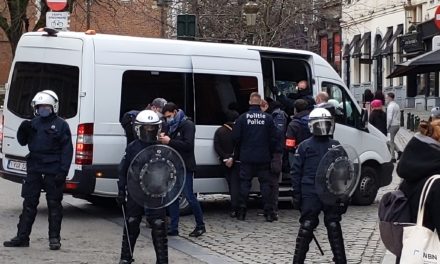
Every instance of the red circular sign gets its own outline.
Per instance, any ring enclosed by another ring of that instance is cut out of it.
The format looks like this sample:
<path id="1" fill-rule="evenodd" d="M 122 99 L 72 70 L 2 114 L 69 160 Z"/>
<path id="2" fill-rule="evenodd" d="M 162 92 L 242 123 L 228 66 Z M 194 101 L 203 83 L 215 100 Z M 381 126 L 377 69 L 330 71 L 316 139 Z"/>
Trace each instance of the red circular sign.
<path id="1" fill-rule="evenodd" d="M 46 0 L 46 2 L 49 8 L 53 11 L 61 11 L 65 9 L 67 5 L 67 0 Z"/>
<path id="2" fill-rule="evenodd" d="M 434 18 L 435 24 L 438 29 L 440 29 L 440 4 L 436 9 L 435 13 L 435 17 Z"/>

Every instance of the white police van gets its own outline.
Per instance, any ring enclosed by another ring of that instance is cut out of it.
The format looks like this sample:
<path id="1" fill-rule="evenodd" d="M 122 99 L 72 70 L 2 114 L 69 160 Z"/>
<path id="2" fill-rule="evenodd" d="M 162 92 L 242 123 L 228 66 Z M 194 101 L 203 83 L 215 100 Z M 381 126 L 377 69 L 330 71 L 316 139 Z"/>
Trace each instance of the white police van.
<path id="1" fill-rule="evenodd" d="M 263 84 L 272 83 L 294 84 L 300 80 L 306 80 L 312 85 L 313 95 L 323 89 L 340 102 L 345 102 L 345 118 L 336 126 L 335 139 L 355 147 L 362 162 L 362 178 L 355 196 L 356 203 L 369 204 L 373 202 L 379 187 L 387 185 L 391 182 L 393 167 L 385 136 L 366 122 L 365 115 L 338 75 L 328 63 L 318 55 L 307 51 L 239 45 L 131 37 L 99 34 L 90 31 L 85 33 L 73 32 L 61 32 L 57 33 L 39 32 L 25 33 L 20 40 L 12 66 L 6 88 L 2 137 L 0 170 L 2 177 L 19 182 L 26 177 L 25 157 L 29 150 L 19 145 L 16 139 L 17 128 L 23 120 L 32 118 L 31 100 L 38 91 L 49 89 L 57 93 L 60 100 L 59 115 L 66 119 L 71 128 L 75 153 L 67 180 L 66 191 L 78 197 L 111 197 L 117 194 L 117 168 L 126 147 L 124 132 L 119 122 L 122 115 L 129 110 L 142 109 L 156 97 L 162 97 L 179 105 L 196 124 L 196 150 L 197 171 L 195 177 L 194 190 L 199 193 L 228 193 L 228 188 L 219 166 L 219 162 L 213 148 L 213 136 L 216 129 L 224 122 L 225 112 L 231 104 L 235 104 L 241 112 L 247 111 L 249 94 L 256 91 L 270 97 L 270 90 Z M 259 191 L 256 184 L 253 191 Z"/>

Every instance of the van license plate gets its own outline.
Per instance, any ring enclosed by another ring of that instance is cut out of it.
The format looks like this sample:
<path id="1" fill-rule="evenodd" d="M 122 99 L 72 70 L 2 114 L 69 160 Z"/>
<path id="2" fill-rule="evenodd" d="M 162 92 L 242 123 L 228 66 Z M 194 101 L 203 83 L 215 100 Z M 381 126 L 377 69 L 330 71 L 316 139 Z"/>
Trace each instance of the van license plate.
<path id="1" fill-rule="evenodd" d="M 25 173 L 26 169 L 26 163 L 24 162 L 12 160 L 9 160 L 7 168 L 15 170 L 24 171 Z"/>

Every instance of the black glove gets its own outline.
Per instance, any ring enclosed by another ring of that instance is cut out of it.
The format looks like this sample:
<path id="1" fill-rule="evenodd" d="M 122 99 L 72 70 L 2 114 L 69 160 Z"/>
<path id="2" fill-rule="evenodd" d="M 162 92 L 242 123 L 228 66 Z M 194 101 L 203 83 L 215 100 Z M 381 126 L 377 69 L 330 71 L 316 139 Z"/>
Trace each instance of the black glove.
<path id="1" fill-rule="evenodd" d="M 277 86 L 270 86 L 270 88 L 273 94 L 277 96 L 280 96 L 281 94 L 281 93 Z"/>
<path id="2" fill-rule="evenodd" d="M 280 153 L 274 153 L 271 162 L 271 171 L 273 174 L 277 174 L 281 173 L 282 167 L 282 154 Z"/>
<path id="3" fill-rule="evenodd" d="M 64 184 L 67 176 L 66 173 L 59 173 L 55 175 L 54 180 L 57 185 L 59 185 Z"/>
<path id="4" fill-rule="evenodd" d="M 126 202 L 126 193 L 127 192 L 119 190 L 121 191 L 118 192 L 118 196 L 116 198 L 116 202 L 119 207 L 125 206 Z"/>
<path id="5" fill-rule="evenodd" d="M 296 210 L 300 210 L 301 204 L 301 198 L 296 196 L 293 196 L 292 203 L 293 209 Z"/>
<path id="6" fill-rule="evenodd" d="M 20 125 L 17 132 L 17 138 L 19 142 L 21 145 L 25 145 L 29 143 L 27 142 L 30 142 L 35 133 L 35 131 L 32 127 L 31 121 L 27 120 L 24 120 Z"/>

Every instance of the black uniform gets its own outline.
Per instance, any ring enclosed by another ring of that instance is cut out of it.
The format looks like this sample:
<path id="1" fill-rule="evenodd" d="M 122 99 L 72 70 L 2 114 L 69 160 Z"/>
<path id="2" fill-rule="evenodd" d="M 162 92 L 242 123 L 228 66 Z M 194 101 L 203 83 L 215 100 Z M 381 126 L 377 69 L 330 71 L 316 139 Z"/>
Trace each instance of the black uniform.
<path id="1" fill-rule="evenodd" d="M 47 117 L 36 117 L 29 121 L 23 121 L 18 130 L 17 135 L 18 142 L 22 145 L 28 145 L 30 153 L 27 156 L 27 176 L 23 183 L 21 195 L 24 199 L 22 212 L 18 226 L 17 237 L 12 240 L 19 239 L 15 241 L 28 241 L 37 212 L 41 190 L 45 189 L 48 208 L 49 226 L 49 238 L 52 244 L 52 238 L 59 244 L 62 218 L 62 200 L 65 180 L 69 170 L 73 155 L 73 149 L 70 129 L 66 121 L 54 114 L 52 114 Z M 7 243 L 6 241 L 4 246 L 13 246 Z"/>
<path id="2" fill-rule="evenodd" d="M 128 229 L 128 236 L 126 233 L 125 227 L 124 229 L 121 253 L 121 260 L 125 260 L 125 263 L 131 263 L 132 258 L 128 241 L 130 241 L 131 249 L 132 253 L 134 250 L 135 244 L 140 232 L 140 224 L 145 213 L 145 208 L 139 205 L 131 198 L 130 193 L 128 193 L 126 207 L 126 219 L 125 219 Z M 152 237 L 158 264 L 168 263 L 167 233 L 166 220 L 166 208 L 149 210 L 147 220 L 152 228 Z M 127 146 L 124 158 L 122 159 L 119 170 L 119 178 L 118 185 L 119 193 L 125 193 L 127 184 L 127 174 L 130 164 L 139 152 L 152 144 L 136 139 Z"/>
<path id="3" fill-rule="evenodd" d="M 319 225 L 319 215 L 322 210 L 324 213 L 324 222 L 327 229 L 329 241 L 334 255 L 334 260 L 337 264 L 346 262 L 345 250 L 340 223 L 342 214 L 346 212 L 347 206 L 330 206 L 322 203 L 315 190 L 315 178 L 318 166 L 324 155 L 333 147 L 340 145 L 338 141 L 331 139 L 330 136 L 314 136 L 304 141 L 299 145 L 292 163 L 292 180 L 294 201 L 299 205 L 301 213 L 300 224 L 301 224 L 297 239 L 294 259 L 293 263 L 304 263 L 305 258 L 311 241 L 313 237 L 313 230 Z"/>
<path id="4" fill-rule="evenodd" d="M 260 182 L 262 196 L 263 196 L 265 215 L 274 216 L 272 187 L 273 183 L 271 179 L 270 164 L 272 159 L 273 153 L 281 153 L 277 129 L 271 116 L 261 111 L 260 106 L 252 105 L 249 111 L 240 116 L 237 120 L 233 130 L 233 139 L 240 147 L 240 182 L 241 180 L 239 206 L 240 206 L 239 219 L 244 220 L 248 195 L 251 187 L 251 181 L 254 176 L 257 176 Z"/>

